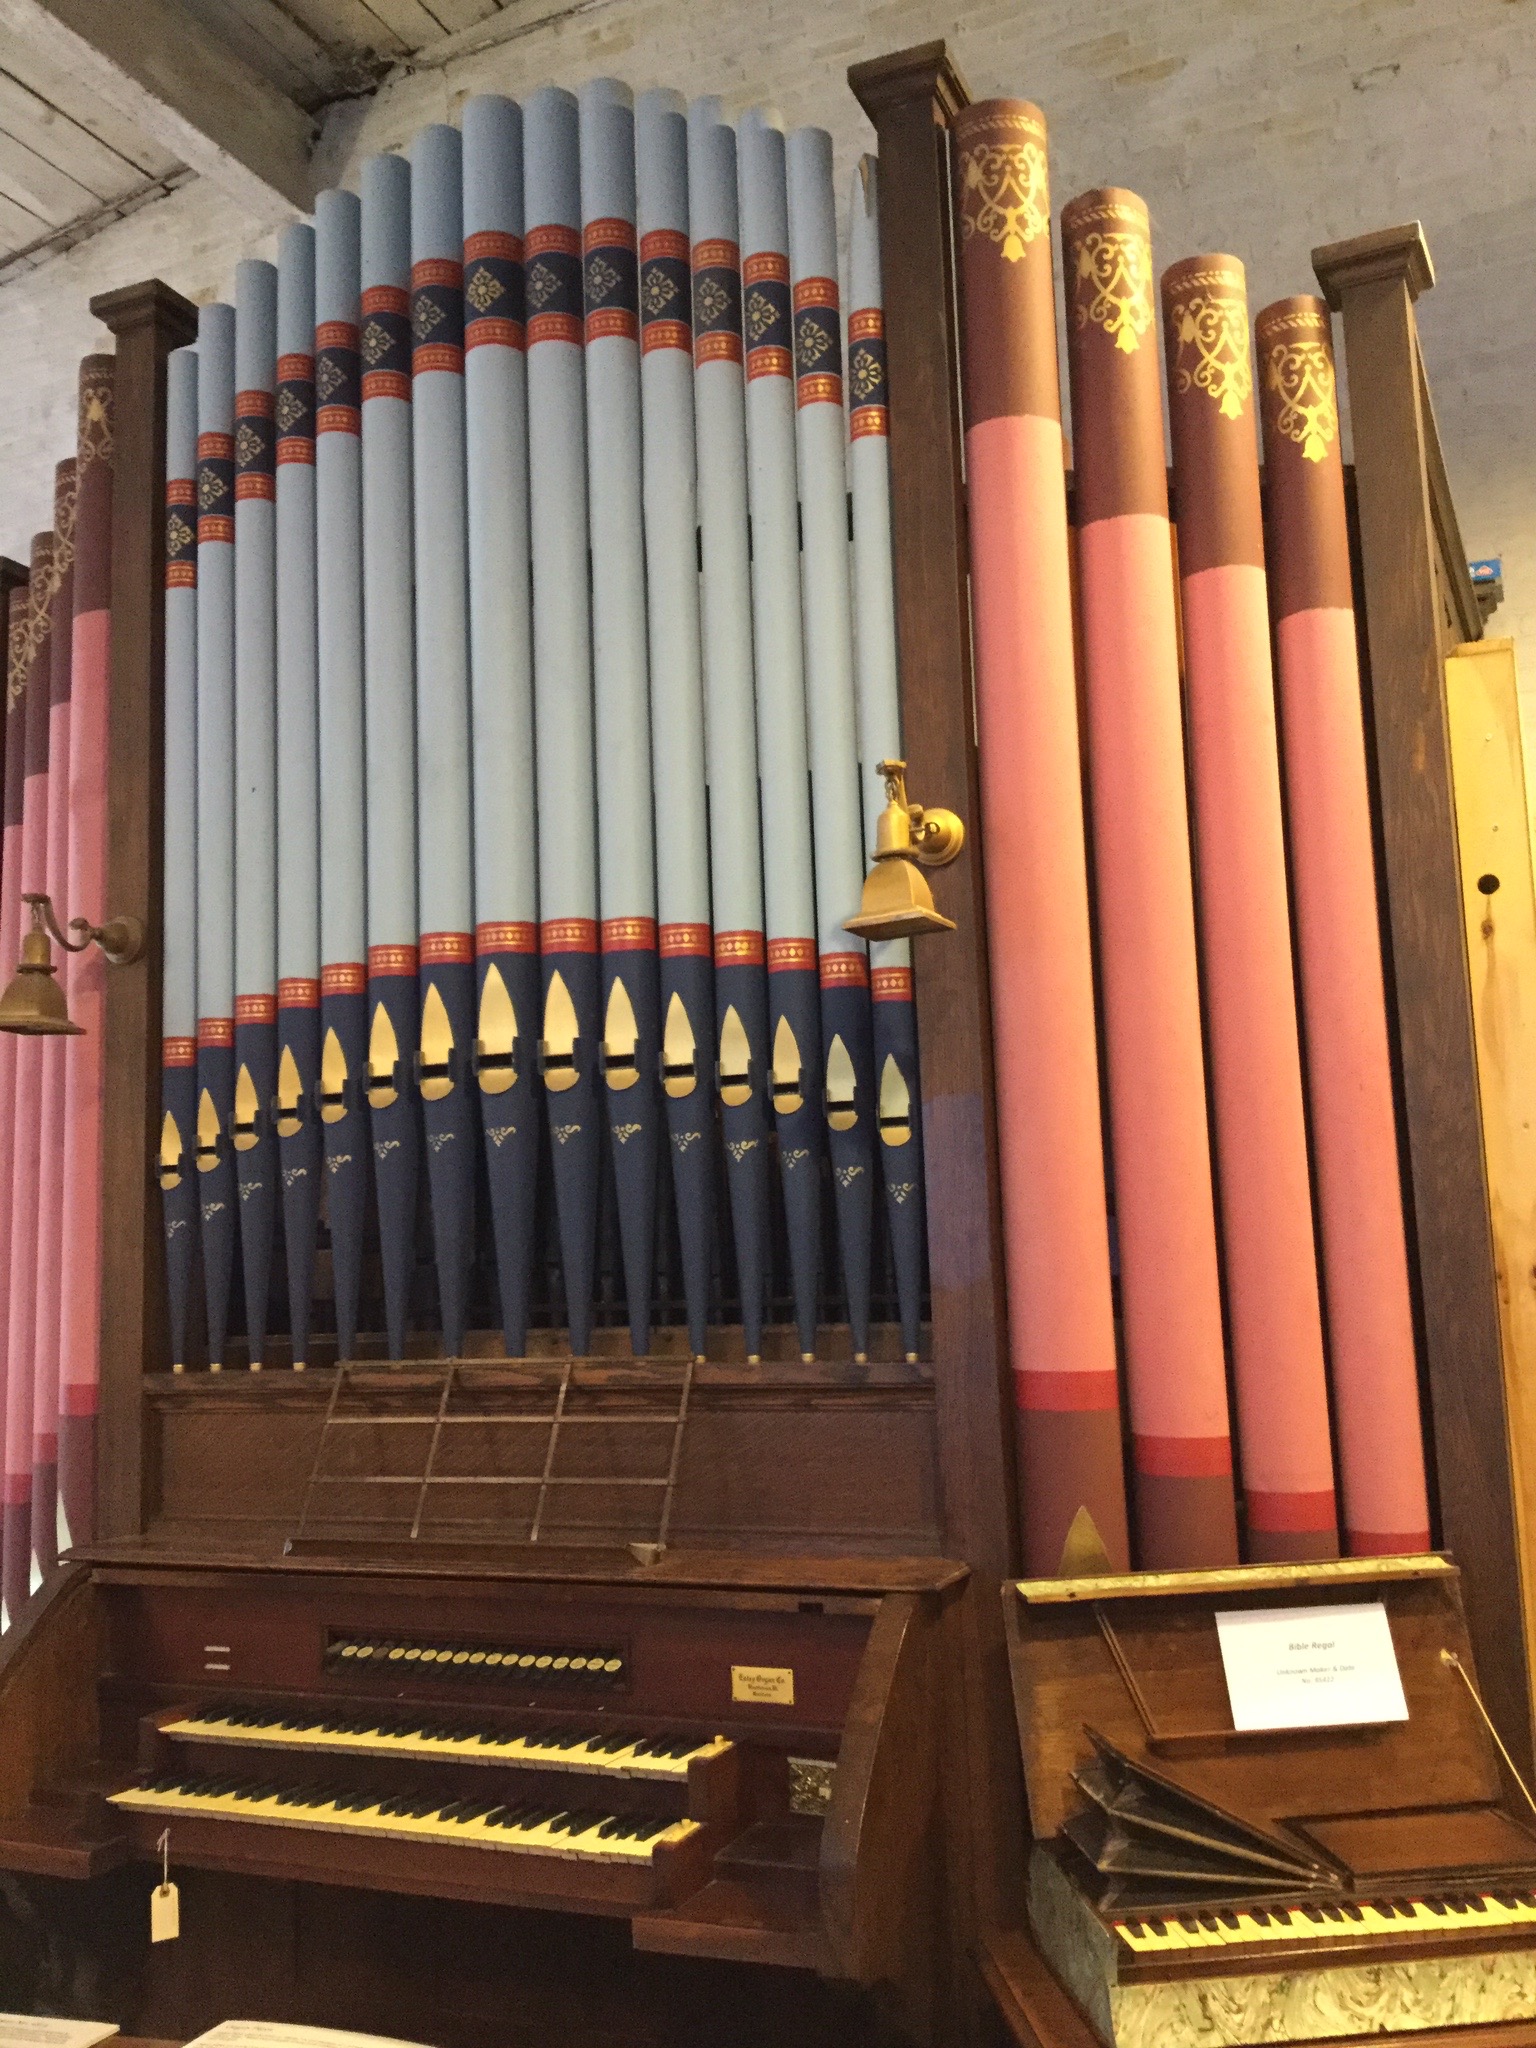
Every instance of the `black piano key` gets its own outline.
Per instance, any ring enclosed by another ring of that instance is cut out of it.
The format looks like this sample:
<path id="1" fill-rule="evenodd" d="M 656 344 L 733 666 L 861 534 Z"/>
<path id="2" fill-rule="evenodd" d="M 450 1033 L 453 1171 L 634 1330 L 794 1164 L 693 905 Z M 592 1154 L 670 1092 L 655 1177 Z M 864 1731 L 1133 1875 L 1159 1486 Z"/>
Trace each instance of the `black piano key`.
<path id="1" fill-rule="evenodd" d="M 1322 1908 L 1315 1906 L 1303 1906 L 1300 1910 L 1307 1919 L 1315 1924 L 1323 1924 L 1325 1916 Z"/>
<path id="2" fill-rule="evenodd" d="M 1325 1920 L 1336 1924 L 1342 1921 L 1344 1916 L 1341 1908 L 1335 1905 L 1327 1905 L 1322 1908 Z"/>
<path id="3" fill-rule="evenodd" d="M 1346 1902 L 1341 1905 L 1341 1910 L 1345 1917 L 1351 1921 L 1357 1923 L 1363 1921 L 1363 1912 L 1359 1905 Z"/>
<path id="4" fill-rule="evenodd" d="M 461 1822 L 466 1823 L 483 1818 L 497 1808 L 497 1802 L 490 1799 L 482 1798 L 467 1802 L 461 1808 L 458 1817 Z"/>
<path id="5" fill-rule="evenodd" d="M 521 1826 L 532 1809 L 524 1802 L 501 1809 L 499 1814 L 488 1819 L 488 1825 L 493 1825 L 506 1830 L 514 1830 Z"/>
<path id="6" fill-rule="evenodd" d="M 1277 1916 L 1273 1915 L 1269 1910 L 1257 1907 L 1249 1908 L 1251 1918 L 1261 1926 L 1267 1926 L 1273 1923 Z"/>
<path id="7" fill-rule="evenodd" d="M 1425 1899 L 1421 1903 L 1429 1911 L 1440 1917 L 1445 1917 L 1449 1911 L 1445 1900 L 1435 1899 Z"/>
<path id="8" fill-rule="evenodd" d="M 1233 1931 L 1237 1930 L 1239 1923 L 1237 1914 L 1233 1912 L 1222 1912 L 1216 1916 L 1221 1926 Z"/>
<path id="9" fill-rule="evenodd" d="M 653 1839 L 674 1824 L 670 1817 L 647 1819 L 633 1834 L 632 1839 L 642 1843 Z"/>

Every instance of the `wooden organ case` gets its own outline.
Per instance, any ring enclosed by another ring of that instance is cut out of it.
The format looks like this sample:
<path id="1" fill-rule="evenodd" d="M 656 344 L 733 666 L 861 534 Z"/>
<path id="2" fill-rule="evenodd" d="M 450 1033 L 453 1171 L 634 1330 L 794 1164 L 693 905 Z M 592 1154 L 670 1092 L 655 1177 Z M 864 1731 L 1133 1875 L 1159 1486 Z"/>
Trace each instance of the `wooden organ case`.
<path id="1" fill-rule="evenodd" d="M 16 2001 L 112 2013 L 136 2034 L 184 2035 L 234 2011 L 405 2032 L 455 2048 L 511 2039 L 863 2042 L 986 2038 L 976 1965 L 1018 2041 L 1079 2043 L 1085 2025 L 1023 1931 L 1028 1834 L 998 1589 L 1020 1566 L 982 868 L 976 833 L 936 889 L 954 931 L 920 948 L 915 979 L 924 1120 L 929 1314 L 920 1364 L 878 1336 L 865 1363 L 834 1338 L 807 1364 L 785 1334 L 752 1363 L 728 1331 L 694 1374 L 665 1551 L 498 1544 L 498 1516 L 455 1550 L 309 1513 L 319 1448 L 355 1401 L 375 1478 L 424 1476 L 384 1455 L 392 1420 L 462 1397 L 492 1432 L 558 1400 L 570 1376 L 556 1346 L 512 1364 L 474 1335 L 457 1376 L 428 1363 L 342 1375 L 318 1351 L 308 1371 L 171 1375 L 154 1155 L 159 1127 L 165 357 L 194 336 L 194 309 L 153 283 L 92 302 L 118 341 L 108 848 L 113 908 L 145 918 L 147 957 L 107 978 L 101 1389 L 97 1530 L 0 1643 L 0 1864 L 15 1926 Z M 1324 251 L 1319 273 L 1344 316 L 1355 446 L 1354 495 L 1417 1305 L 1436 1456 L 1435 1533 L 1461 1564 L 1471 1652 L 1493 1714 L 1522 1762 L 1530 1744 L 1496 1310 L 1439 690 L 1443 644 L 1480 634 L 1418 357 L 1411 301 L 1430 279 L 1417 232 L 1398 231 Z M 969 98 L 941 43 L 856 66 L 849 81 L 878 132 L 901 697 L 913 794 L 977 817 L 950 127 Z M 676 1368 L 636 1375 L 604 1332 L 578 1374 L 592 1416 L 669 1394 Z M 166 1828 L 184 1900 L 180 1942 L 149 1952 L 144 1941 L 149 1873 Z"/>
<path id="2" fill-rule="evenodd" d="M 112 2012 L 132 2034 L 182 2037 L 232 2012 L 359 2026 L 436 2041 L 669 2039 L 682 2013 L 700 2040 L 947 2040 L 976 2022 L 966 1975 L 974 1790 L 1017 1805 L 1017 1775 L 1001 1713 L 1002 1645 L 991 1588 L 1014 1561 L 980 869 L 975 835 L 938 889 L 954 927 L 916 970 L 927 1144 L 928 1312 L 921 1363 L 877 1330 L 865 1364 L 835 1334 L 805 1363 L 786 1334 L 750 1363 L 729 1331 L 692 1373 L 666 1546 L 579 1545 L 553 1510 L 536 1545 L 503 1542 L 497 1507 L 455 1544 L 383 1531 L 365 1482 L 391 1473 L 399 1419 L 441 1419 L 450 1399 L 489 1417 L 491 1468 L 530 1413 L 579 1404 L 594 1421 L 676 1400 L 665 1338 L 649 1385 L 605 1331 L 573 1380 L 556 1346 L 515 1364 L 473 1335 L 464 1364 L 368 1368 L 170 1373 L 159 1202 L 145 1164 L 158 1148 L 166 358 L 195 335 L 194 308 L 155 282 L 92 301 L 117 341 L 108 855 L 112 902 L 144 916 L 147 956 L 107 980 L 102 1362 L 97 1527 L 0 1642 L 0 1866 L 16 1923 L 10 2004 Z M 943 111 L 959 92 L 941 45 L 859 67 L 852 83 L 880 131 L 897 532 L 897 617 L 912 789 L 971 818 L 976 808 Z M 165 1830 L 183 1901 L 179 1941 L 147 1947 L 147 1894 Z M 316 1502 L 321 1442 L 341 1440 L 350 1411 L 357 1507 Z"/>

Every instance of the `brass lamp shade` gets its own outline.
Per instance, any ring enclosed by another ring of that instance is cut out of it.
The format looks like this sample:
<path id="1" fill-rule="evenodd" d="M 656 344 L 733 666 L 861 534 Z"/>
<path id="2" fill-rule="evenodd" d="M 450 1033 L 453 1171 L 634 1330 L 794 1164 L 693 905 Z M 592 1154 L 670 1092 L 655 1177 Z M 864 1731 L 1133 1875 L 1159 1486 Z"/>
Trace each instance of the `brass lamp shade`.
<path id="1" fill-rule="evenodd" d="M 69 1018 L 64 990 L 58 985 L 47 932 L 34 928 L 24 935 L 20 966 L 0 999 L 0 1030 L 22 1035 L 81 1035 L 82 1028 Z"/>
<path id="2" fill-rule="evenodd" d="M 860 914 L 845 921 L 845 929 L 869 940 L 888 940 L 956 929 L 954 923 L 937 911 L 928 882 L 913 858 L 898 856 L 877 859 L 864 883 Z"/>

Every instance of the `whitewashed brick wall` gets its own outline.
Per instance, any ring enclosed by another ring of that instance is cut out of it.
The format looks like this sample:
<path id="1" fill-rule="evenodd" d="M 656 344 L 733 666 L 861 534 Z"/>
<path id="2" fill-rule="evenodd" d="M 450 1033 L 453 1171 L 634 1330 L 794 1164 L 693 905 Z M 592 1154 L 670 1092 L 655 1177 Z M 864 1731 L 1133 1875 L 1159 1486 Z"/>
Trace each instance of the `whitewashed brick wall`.
<path id="1" fill-rule="evenodd" d="M 481 53 L 393 79 L 370 105 L 334 115 L 323 146 L 340 181 L 353 183 L 363 154 L 404 143 L 421 123 L 452 116 L 467 93 L 616 74 L 635 85 L 719 92 L 731 109 L 769 98 L 791 123 L 821 122 L 835 137 L 842 177 L 872 138 L 843 78 L 851 61 L 942 34 L 976 94 L 1022 93 L 1040 102 L 1051 125 L 1056 201 L 1092 184 L 1128 184 L 1149 200 L 1160 264 L 1202 249 L 1230 249 L 1247 262 L 1252 306 L 1313 285 L 1308 256 L 1313 245 L 1416 216 L 1423 220 L 1440 281 L 1420 306 L 1424 345 L 1469 553 L 1502 553 L 1508 597 L 1495 626 L 1520 641 L 1530 732 L 1536 722 L 1536 0 L 1071 0 L 979 0 L 962 10 L 919 0 L 589 0 L 575 11 Z M 195 182 L 0 292 L 0 550 L 22 555 L 51 502 L 51 465 L 70 445 L 76 359 L 104 339 L 85 308 L 90 294 L 155 273 L 198 301 L 227 290 L 238 256 L 270 253 L 270 238 L 206 183 Z"/>

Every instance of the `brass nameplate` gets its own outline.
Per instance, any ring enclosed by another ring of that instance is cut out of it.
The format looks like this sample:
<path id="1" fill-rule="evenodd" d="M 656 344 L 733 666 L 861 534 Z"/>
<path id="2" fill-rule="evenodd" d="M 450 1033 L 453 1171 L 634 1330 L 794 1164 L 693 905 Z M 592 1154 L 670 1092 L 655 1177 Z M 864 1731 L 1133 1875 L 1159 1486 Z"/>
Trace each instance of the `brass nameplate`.
<path id="1" fill-rule="evenodd" d="M 731 1670 L 732 1699 L 736 1702 L 790 1706 L 794 1705 L 794 1672 L 790 1668 L 732 1665 Z"/>

